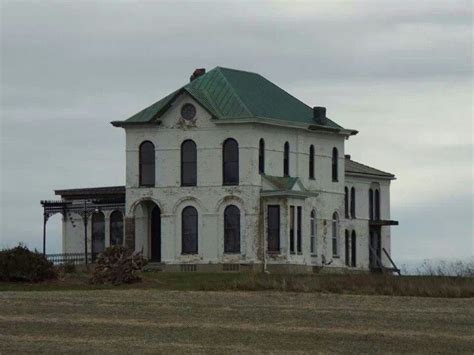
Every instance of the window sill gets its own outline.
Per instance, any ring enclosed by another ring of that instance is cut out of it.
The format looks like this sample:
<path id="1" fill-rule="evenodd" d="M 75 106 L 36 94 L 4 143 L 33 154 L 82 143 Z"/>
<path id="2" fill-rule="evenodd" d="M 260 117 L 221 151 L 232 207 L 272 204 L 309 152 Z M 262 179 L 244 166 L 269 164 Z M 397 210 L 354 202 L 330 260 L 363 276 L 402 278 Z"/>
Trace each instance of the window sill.
<path id="1" fill-rule="evenodd" d="M 239 183 L 223 183 L 222 186 L 239 186 Z"/>

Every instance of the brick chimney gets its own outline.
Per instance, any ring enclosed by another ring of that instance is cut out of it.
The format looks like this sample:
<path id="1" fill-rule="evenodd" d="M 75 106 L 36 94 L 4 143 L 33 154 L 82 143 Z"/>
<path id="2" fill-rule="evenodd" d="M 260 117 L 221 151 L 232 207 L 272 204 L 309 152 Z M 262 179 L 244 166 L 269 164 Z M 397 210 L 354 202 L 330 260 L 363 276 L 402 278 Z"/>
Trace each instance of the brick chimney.
<path id="1" fill-rule="evenodd" d="M 206 73 L 206 69 L 204 68 L 196 68 L 190 78 L 190 82 L 191 82 L 197 78 L 205 74 Z"/>
<path id="2" fill-rule="evenodd" d="M 327 122 L 326 112 L 326 108 L 325 107 L 321 107 L 315 106 L 317 107 L 313 107 L 313 118 L 317 123 L 321 125 L 325 125 Z"/>

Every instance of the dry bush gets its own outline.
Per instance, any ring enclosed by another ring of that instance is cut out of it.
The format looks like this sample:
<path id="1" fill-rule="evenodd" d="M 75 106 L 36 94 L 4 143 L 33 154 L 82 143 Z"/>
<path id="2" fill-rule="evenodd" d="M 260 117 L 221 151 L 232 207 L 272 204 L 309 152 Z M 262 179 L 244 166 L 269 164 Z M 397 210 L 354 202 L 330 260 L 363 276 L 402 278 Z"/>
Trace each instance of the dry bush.
<path id="1" fill-rule="evenodd" d="M 141 281 L 139 274 L 147 262 L 141 253 L 136 253 L 129 249 L 122 246 L 111 246 L 98 256 L 97 263 L 90 281 L 93 284 L 102 284 L 109 283 L 115 285 L 119 285 L 125 283 L 132 283 Z"/>
<path id="2" fill-rule="evenodd" d="M 441 260 L 437 261 L 431 260 L 424 260 L 420 267 L 417 267 L 416 274 L 426 276 L 442 276 L 465 277 L 474 277 L 474 257 L 469 260 L 461 261 L 463 260 L 451 261 Z"/>

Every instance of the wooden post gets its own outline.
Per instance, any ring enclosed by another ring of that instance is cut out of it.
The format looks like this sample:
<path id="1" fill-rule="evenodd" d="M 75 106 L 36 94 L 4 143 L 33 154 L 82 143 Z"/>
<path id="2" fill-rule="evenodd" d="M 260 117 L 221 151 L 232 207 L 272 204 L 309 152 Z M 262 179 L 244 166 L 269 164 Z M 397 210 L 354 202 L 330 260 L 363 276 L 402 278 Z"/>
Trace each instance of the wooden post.
<path id="1" fill-rule="evenodd" d="M 48 214 L 44 213 L 43 228 L 43 256 L 47 255 L 46 254 L 46 229 L 47 219 L 47 215 Z"/>

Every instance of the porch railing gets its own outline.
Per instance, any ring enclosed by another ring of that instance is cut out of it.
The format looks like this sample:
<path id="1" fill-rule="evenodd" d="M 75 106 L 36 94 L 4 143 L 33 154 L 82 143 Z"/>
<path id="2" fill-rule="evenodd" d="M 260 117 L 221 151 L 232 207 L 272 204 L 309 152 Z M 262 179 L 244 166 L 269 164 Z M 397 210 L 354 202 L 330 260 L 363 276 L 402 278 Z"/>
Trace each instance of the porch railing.
<path id="1" fill-rule="evenodd" d="M 71 264 L 78 265 L 85 264 L 85 260 L 84 253 L 62 253 L 58 254 L 47 254 L 46 257 L 49 261 L 53 262 L 54 265 L 58 265 Z M 88 253 L 88 263 L 94 262 L 99 253 L 92 254 Z"/>

